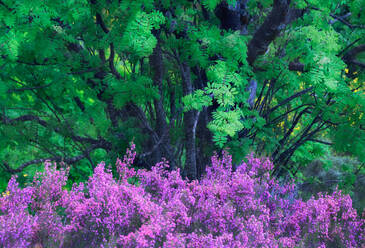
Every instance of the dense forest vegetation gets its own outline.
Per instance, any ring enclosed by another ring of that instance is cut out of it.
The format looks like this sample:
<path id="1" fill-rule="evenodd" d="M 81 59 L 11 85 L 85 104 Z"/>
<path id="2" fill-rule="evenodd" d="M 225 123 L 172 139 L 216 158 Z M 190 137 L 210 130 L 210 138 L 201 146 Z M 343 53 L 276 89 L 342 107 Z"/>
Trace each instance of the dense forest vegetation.
<path id="1" fill-rule="evenodd" d="M 0 143 L 0 158 L 3 176 L 22 171 L 29 166 L 42 164 L 46 159 L 71 165 L 71 174 L 76 180 L 83 175 L 89 175 L 97 162 L 108 157 L 112 162 L 133 140 L 139 152 L 137 165 L 147 168 L 164 158 L 170 161 L 171 169 L 184 165 L 184 174 L 193 179 L 200 177 L 213 151 L 228 146 L 236 162 L 252 151 L 259 156 L 269 156 L 274 162 L 276 175 L 295 174 L 301 166 L 324 154 L 329 146 L 339 152 L 356 157 L 364 164 L 364 52 L 364 2 L 360 0 L 352 1 L 221 1 L 216 0 L 182 1 L 19 1 L 7 0 L 0 3 L 1 28 Z"/>
<path id="2" fill-rule="evenodd" d="M 279 196 L 286 199 L 299 196 L 306 200 L 319 191 L 336 192 L 331 196 L 323 196 L 317 201 L 338 201 L 341 209 L 352 208 L 348 198 L 337 191 L 337 186 L 356 199 L 355 206 L 360 213 L 364 206 L 365 162 L 365 0 L 142 0 L 0 0 L 0 192 L 4 193 L 0 201 L 0 228 L 17 230 L 10 238 L 0 231 L 0 245 L 11 245 L 19 231 L 15 220 L 8 225 L 3 222 L 13 206 L 8 195 L 26 196 L 29 189 L 47 204 L 59 204 L 50 213 L 77 219 L 70 198 L 84 201 L 74 183 L 87 182 L 91 188 L 95 179 L 123 188 L 129 183 L 139 198 L 151 193 L 145 204 L 160 204 L 167 199 L 151 190 L 147 178 L 157 176 L 185 179 L 180 193 L 188 191 L 195 197 L 196 184 L 201 183 L 206 191 L 213 190 L 203 182 L 218 180 L 223 188 L 234 186 L 216 172 L 224 168 L 232 179 L 241 176 L 256 185 L 251 192 L 271 192 L 280 186 L 286 193 Z M 272 243 L 276 234 L 279 247 L 312 247 L 306 242 L 314 238 L 303 235 L 305 228 L 291 237 L 292 232 L 277 234 L 272 229 L 261 245 Z M 357 236 L 364 224 L 352 214 L 352 227 L 340 241 L 317 241 L 310 245 L 332 245 L 339 242 L 345 247 L 355 247 L 365 239 Z M 259 173 L 253 174 L 240 168 L 242 160 L 248 161 L 252 156 L 271 159 L 272 167 L 265 169 L 275 183 Z M 114 235 L 120 235 L 118 227 L 107 227 L 102 237 L 108 241 L 95 239 L 95 244 L 118 242 L 123 247 L 145 247 L 129 241 L 111 240 Z M 15 201 L 23 208 L 21 218 L 31 220 L 42 207 L 22 197 Z M 114 165 L 130 146 L 124 164 L 142 172 L 127 177 Z M 286 212 L 278 219 L 295 212 L 294 207 L 272 202 L 265 198 L 250 199 L 256 203 L 264 201 L 268 210 L 280 205 Z M 25 246 L 39 242 L 48 247 L 43 238 L 34 239 L 33 223 L 22 230 L 31 236 L 20 245 Z M 178 247 L 177 242 L 161 234 L 164 238 L 155 247 Z M 214 154 L 222 154 L 227 161 L 227 152 L 232 155 L 232 161 L 222 167 Z M 231 247 L 254 246 L 247 235 L 247 242 L 229 243 Z M 296 208 L 305 203 L 309 214 L 318 202 L 297 202 Z M 153 166 L 161 162 L 168 164 L 168 175 Z M 195 232 L 197 226 L 186 226 L 177 232 L 184 233 Z M 72 241 L 79 234 L 86 240 L 93 235 L 78 233 L 67 237 Z M 47 180 L 57 180 L 57 190 L 47 186 Z M 211 246 L 216 247 L 230 237 L 224 236 L 220 241 L 215 239 Z M 284 186 L 294 179 L 300 189 Z M 54 192 L 57 199 L 41 196 L 45 192 Z M 180 246 L 185 248 L 192 238 L 184 238 Z M 208 241 L 190 247 L 210 247 Z M 146 192 L 142 193 L 135 188 L 140 182 Z M 186 206 L 184 214 L 189 217 L 191 208 Z M 218 236 L 213 226 L 207 233 Z M 237 233 L 219 226 L 221 232 Z M 240 216 L 245 216 L 238 206 L 234 205 Z M 259 180 L 261 176 L 269 181 L 265 185 Z M 48 164 L 56 162 L 58 171 Z M 168 189 L 174 192 L 175 186 L 169 184 Z M 70 192 L 60 197 L 66 187 Z M 209 205 L 207 198 L 199 203 Z M 70 231 L 64 225 L 61 233 Z M 235 192 L 230 199 L 236 203 Z M 166 240 L 172 240 L 171 246 L 166 245 Z M 83 221 L 70 222 L 79 225 Z M 120 180 L 113 181 L 111 175 Z"/>

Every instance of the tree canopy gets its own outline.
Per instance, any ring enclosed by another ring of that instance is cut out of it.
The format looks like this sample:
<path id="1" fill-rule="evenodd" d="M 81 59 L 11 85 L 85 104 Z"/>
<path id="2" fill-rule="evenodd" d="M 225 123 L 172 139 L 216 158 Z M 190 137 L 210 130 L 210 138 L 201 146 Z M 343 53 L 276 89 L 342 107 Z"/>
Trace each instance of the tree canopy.
<path id="1" fill-rule="evenodd" d="M 115 159 L 133 139 L 139 153 L 136 163 L 147 168 L 166 157 L 172 169 L 183 165 L 183 174 L 192 179 L 200 177 L 213 151 L 228 147 L 236 160 L 250 152 L 271 157 L 275 165 L 274 174 L 296 173 L 300 165 L 313 159 L 329 147 L 358 158 L 360 162 L 365 163 L 365 120 L 363 115 L 365 107 L 365 0 L 322 1 L 314 0 L 266 0 L 262 1 L 246 0 L 159 0 L 54 0 L 50 1 L 32 0 L 0 0 L 0 173 L 8 175 L 49 160 L 71 165 L 71 176 L 76 180 L 83 175 L 89 175 L 96 164 L 107 154 L 110 159 Z"/>

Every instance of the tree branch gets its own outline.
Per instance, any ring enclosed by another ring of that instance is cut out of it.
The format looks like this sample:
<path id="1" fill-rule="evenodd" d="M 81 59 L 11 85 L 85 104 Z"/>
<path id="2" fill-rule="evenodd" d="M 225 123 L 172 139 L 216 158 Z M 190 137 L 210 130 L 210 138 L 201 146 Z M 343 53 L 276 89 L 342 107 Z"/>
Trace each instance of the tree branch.
<path id="1" fill-rule="evenodd" d="M 11 93 L 21 91 L 32 90 L 44 88 L 48 87 L 53 84 L 51 83 L 48 84 L 40 86 L 28 87 L 19 88 L 11 89 L 8 90 L 8 93 Z"/>
<path id="2" fill-rule="evenodd" d="M 347 52 L 346 52 L 342 58 L 347 64 L 352 62 L 355 58 L 357 54 L 365 51 L 365 44 L 361 44 L 351 49 Z"/>
<path id="3" fill-rule="evenodd" d="M 121 75 L 119 73 L 116 69 L 114 63 L 115 53 L 114 46 L 114 45 L 111 41 L 110 46 L 110 55 L 108 60 L 110 69 L 111 69 L 111 73 L 118 79 L 121 79 Z M 96 13 L 96 22 L 101 28 L 104 32 L 104 33 L 108 34 L 110 31 L 104 22 L 100 13 Z"/>
<path id="4" fill-rule="evenodd" d="M 276 149 L 272 154 L 272 159 L 273 161 L 277 161 L 277 160 L 276 156 L 278 155 L 280 151 L 284 146 L 285 143 L 290 136 L 294 129 L 296 125 L 297 125 L 303 114 L 305 114 L 310 107 L 307 107 L 298 114 L 294 119 L 291 126 L 287 132 L 286 132 L 284 136 L 279 142 L 279 144 Z M 280 155 L 279 158 L 280 160 Z"/>
<path id="5" fill-rule="evenodd" d="M 282 114 L 278 116 L 274 119 L 270 121 L 270 124 L 274 124 L 278 122 L 278 121 L 286 116 L 290 113 L 295 111 L 305 106 L 310 106 L 312 105 L 313 107 L 313 104 L 303 104 L 301 105 L 289 110 Z"/>
<path id="6" fill-rule="evenodd" d="M 330 16 L 335 19 L 339 21 L 347 26 L 352 29 L 357 28 L 365 28 L 365 26 L 363 25 L 354 25 L 345 20 L 345 18 L 349 16 L 350 14 L 351 16 L 351 12 L 348 13 L 343 16 L 338 16 L 336 15 L 331 13 Z M 310 9 L 322 12 L 322 10 L 316 7 L 312 6 L 311 5 Z M 332 24 L 335 22 L 330 22 L 330 24 Z"/>
<path id="7" fill-rule="evenodd" d="M 114 63 L 115 54 L 114 45 L 113 43 L 110 43 L 110 55 L 108 60 L 109 62 L 109 66 L 111 70 L 111 72 L 117 79 L 121 79 L 121 75 L 119 73 L 116 69 Z"/>
<path id="8" fill-rule="evenodd" d="M 264 22 L 260 27 L 255 33 L 248 46 L 247 60 L 251 66 L 258 56 L 264 54 L 267 50 L 269 45 L 279 34 L 282 29 L 284 29 L 287 24 L 303 15 L 306 10 L 298 11 L 290 10 L 289 6 L 291 1 L 289 0 L 274 0 L 273 8 Z"/>
<path id="9" fill-rule="evenodd" d="M 35 121 L 39 123 L 41 125 L 45 127 L 49 126 L 48 125 L 47 122 L 41 119 L 37 116 L 31 115 L 24 115 L 13 119 L 9 119 L 9 118 L 3 115 L 1 115 L 0 118 L 5 124 L 11 124 L 17 122 Z"/>
<path id="10" fill-rule="evenodd" d="M 365 63 L 361 62 L 357 60 L 351 60 L 350 63 L 354 64 L 360 67 L 365 68 Z"/>
<path id="11" fill-rule="evenodd" d="M 96 22 L 102 29 L 106 34 L 109 33 L 109 30 L 103 21 L 101 16 L 100 13 L 96 13 Z"/>
<path id="12" fill-rule="evenodd" d="M 11 168 L 8 163 L 3 161 L 1 165 L 7 171 L 13 174 L 16 173 L 20 172 L 24 169 L 30 165 L 41 163 L 43 163 L 47 161 L 59 162 L 63 162 L 70 165 L 75 163 L 79 161 L 88 156 L 89 153 L 95 149 L 100 148 L 96 145 L 93 145 L 83 152 L 83 154 L 77 156 L 71 157 L 64 157 L 58 156 L 46 158 L 35 159 L 24 163 L 15 169 Z"/>
<path id="13" fill-rule="evenodd" d="M 2 1 L 0 1 L 0 5 L 4 6 L 7 10 L 11 12 L 13 9 L 9 7 Z"/>
<path id="14" fill-rule="evenodd" d="M 288 103 L 294 99 L 304 94 L 305 94 L 313 89 L 313 86 L 312 86 L 308 88 L 299 92 L 298 92 L 295 94 L 287 98 L 280 103 L 273 107 L 268 111 L 270 113 L 274 111 L 280 107 Z"/>
<path id="15" fill-rule="evenodd" d="M 333 145 L 333 143 L 320 140 L 316 139 L 308 139 L 308 141 L 316 142 L 319 143 L 327 145 L 331 145 L 329 146 Z"/>
<path id="16" fill-rule="evenodd" d="M 303 64 L 299 62 L 290 62 L 289 65 L 289 70 L 291 71 L 295 71 L 304 72 L 304 64 Z"/>
<path id="17" fill-rule="evenodd" d="M 4 122 L 4 124 L 12 124 L 17 122 L 21 122 L 34 121 L 38 123 L 42 126 L 48 128 L 52 128 L 55 132 L 60 133 L 61 133 L 61 129 L 58 127 L 53 128 L 50 124 L 46 121 L 34 115 L 26 115 L 20 116 L 16 118 L 11 119 L 3 115 L 0 115 L 0 120 Z M 77 135 L 71 134 L 70 138 L 78 142 L 85 142 L 87 143 L 97 145 L 95 144 L 102 145 L 101 149 L 102 148 L 103 148 L 107 150 L 111 148 L 111 143 L 110 143 L 103 139 L 94 139 L 86 137 L 82 137 Z"/>
<path id="18" fill-rule="evenodd" d="M 359 38 L 355 40 L 345 47 L 337 56 L 340 56 L 348 49 L 360 40 L 362 38 Z"/>

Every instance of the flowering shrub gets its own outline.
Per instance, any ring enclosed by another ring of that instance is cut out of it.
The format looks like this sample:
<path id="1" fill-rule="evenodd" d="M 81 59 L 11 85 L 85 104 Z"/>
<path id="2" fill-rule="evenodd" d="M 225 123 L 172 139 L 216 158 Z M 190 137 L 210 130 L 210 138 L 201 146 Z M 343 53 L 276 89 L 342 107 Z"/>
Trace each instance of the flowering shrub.
<path id="1" fill-rule="evenodd" d="M 337 191 L 330 195 L 319 195 L 306 202 L 296 198 L 294 183 L 280 184 L 277 180 L 270 178 L 270 172 L 273 166 L 269 160 L 255 158 L 251 155 L 233 173 L 231 157 L 226 151 L 220 159 L 217 155 L 212 157 L 212 166 L 207 168 L 206 175 L 199 181 L 189 182 L 181 178 L 179 170 L 168 171 L 168 162 L 164 161 L 155 165 L 151 171 L 141 170 L 135 172 L 131 167 L 135 154 L 133 145 L 122 161 L 117 159 L 116 166 L 120 178 L 114 179 L 110 170 L 102 162 L 95 168 L 94 173 L 87 183 L 73 186 L 71 190 L 64 189 L 67 179 L 68 170 L 56 170 L 55 165 L 46 162 L 44 172 L 37 174 L 32 184 L 23 189 L 19 187 L 14 176 L 10 181 L 7 190 L 0 199 L 0 246 L 9 247 L 161 247 L 169 248 L 188 247 L 360 247 L 365 241 L 365 225 L 364 218 L 360 218 L 352 207 L 351 198 Z M 138 178 L 138 184 L 128 184 L 129 178 Z"/>

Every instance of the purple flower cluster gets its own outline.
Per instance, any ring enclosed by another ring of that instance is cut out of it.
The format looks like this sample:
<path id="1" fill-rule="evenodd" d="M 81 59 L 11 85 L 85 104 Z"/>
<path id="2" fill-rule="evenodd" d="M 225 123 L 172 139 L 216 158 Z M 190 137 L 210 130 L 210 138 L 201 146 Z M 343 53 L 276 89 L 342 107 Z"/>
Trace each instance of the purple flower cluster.
<path id="1" fill-rule="evenodd" d="M 46 162 L 44 172 L 37 174 L 32 184 L 25 188 L 20 188 L 14 176 L 9 182 L 8 189 L 0 199 L 0 247 L 163 247 L 168 248 L 191 247 L 354 247 L 361 247 L 365 241 L 365 217 L 359 217 L 353 208 L 351 198 L 337 191 L 330 195 L 319 195 L 305 202 L 295 196 L 295 183 L 280 183 L 269 176 L 273 166 L 269 160 L 255 158 L 251 155 L 233 173 L 231 157 L 226 151 L 220 159 L 217 155 L 212 157 L 212 166 L 207 168 L 206 175 L 199 181 L 190 182 L 181 178 L 179 170 L 168 171 L 168 161 L 163 161 L 155 165 L 150 171 L 142 170 L 136 172 L 131 168 L 135 155 L 135 148 L 133 144 L 122 161 L 117 160 L 116 167 L 120 178 L 114 179 L 110 170 L 102 162 L 95 168 L 93 176 L 84 184 L 74 185 L 71 190 L 64 189 L 67 179 L 68 170 L 56 170 L 56 166 Z M 137 183 L 131 184 L 127 181 L 131 178 L 137 179 Z"/>

